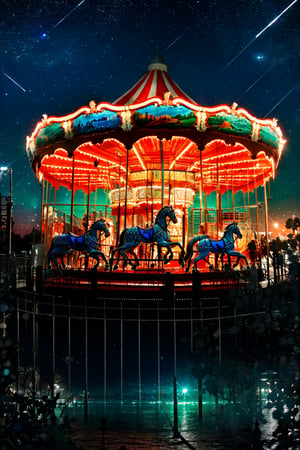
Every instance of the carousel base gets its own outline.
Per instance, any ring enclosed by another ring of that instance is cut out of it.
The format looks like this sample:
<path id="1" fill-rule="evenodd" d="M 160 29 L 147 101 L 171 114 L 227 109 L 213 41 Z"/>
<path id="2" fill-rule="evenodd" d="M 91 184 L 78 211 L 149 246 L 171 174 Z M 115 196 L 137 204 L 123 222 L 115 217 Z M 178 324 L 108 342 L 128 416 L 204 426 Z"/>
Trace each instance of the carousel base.
<path id="1" fill-rule="evenodd" d="M 226 271 L 215 270 L 207 271 L 202 270 L 186 273 L 184 269 L 176 267 L 176 271 L 172 267 L 160 269 L 156 268 L 130 270 L 119 269 L 115 271 L 87 270 L 68 269 L 64 270 L 44 270 L 42 287 L 45 292 L 54 292 L 74 289 L 79 290 L 90 291 L 99 297 L 112 298 L 123 298 L 156 299 L 168 297 L 176 295 L 177 298 L 188 299 L 197 297 L 201 298 L 201 292 L 218 291 L 225 289 L 242 287 L 245 288 L 249 285 L 249 271 L 234 270 Z"/>

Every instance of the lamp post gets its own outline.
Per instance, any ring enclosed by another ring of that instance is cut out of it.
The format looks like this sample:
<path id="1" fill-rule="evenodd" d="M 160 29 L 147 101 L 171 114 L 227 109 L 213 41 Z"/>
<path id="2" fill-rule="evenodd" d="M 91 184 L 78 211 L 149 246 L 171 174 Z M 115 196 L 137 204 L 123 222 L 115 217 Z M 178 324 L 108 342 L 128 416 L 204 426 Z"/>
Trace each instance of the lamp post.
<path id="1" fill-rule="evenodd" d="M 7 167 L 8 166 L 0 166 L 0 171 L 4 173 L 8 173 L 10 177 L 10 184 L 9 195 L 7 199 L 7 214 L 8 234 L 8 253 L 9 257 L 11 255 L 12 233 L 12 204 L 13 206 L 12 199 L 12 169 Z"/>

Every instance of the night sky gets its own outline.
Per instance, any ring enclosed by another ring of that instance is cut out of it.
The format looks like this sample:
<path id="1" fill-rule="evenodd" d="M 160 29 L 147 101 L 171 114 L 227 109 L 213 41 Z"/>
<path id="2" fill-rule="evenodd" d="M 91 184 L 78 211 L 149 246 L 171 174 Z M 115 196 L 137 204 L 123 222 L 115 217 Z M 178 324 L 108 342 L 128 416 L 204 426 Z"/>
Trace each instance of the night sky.
<path id="1" fill-rule="evenodd" d="M 299 184 L 300 180 L 300 91 L 299 87 L 300 25 L 300 1 L 282 0 L 205 0 L 151 1 L 130 0 L 36 1 L 2 1 L 0 16 L 1 58 L 0 88 L 1 96 L 0 123 L 0 164 L 13 168 L 13 210 L 16 229 L 26 231 L 40 223 L 41 188 L 30 167 L 25 150 L 26 140 L 44 113 L 58 116 L 68 114 L 93 100 L 113 102 L 143 76 L 159 49 L 168 66 L 168 72 L 184 91 L 202 106 L 237 103 L 259 118 L 276 117 L 287 142 L 275 179 L 271 184 L 271 200 L 269 204 L 270 221 L 282 221 L 294 214 L 300 216 Z M 0 192 L 6 196 L 9 191 L 9 177 L 1 175 Z M 272 25 L 268 25 L 286 9 Z"/>

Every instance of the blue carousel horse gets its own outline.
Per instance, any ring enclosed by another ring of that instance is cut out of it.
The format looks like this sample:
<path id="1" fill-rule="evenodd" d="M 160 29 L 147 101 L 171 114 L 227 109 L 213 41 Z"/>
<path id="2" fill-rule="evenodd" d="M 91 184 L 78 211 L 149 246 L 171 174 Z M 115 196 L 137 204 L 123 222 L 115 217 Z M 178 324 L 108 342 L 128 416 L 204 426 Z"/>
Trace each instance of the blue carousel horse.
<path id="1" fill-rule="evenodd" d="M 116 270 L 118 267 L 120 256 L 124 257 L 125 265 L 128 261 L 134 271 L 139 264 L 140 264 L 137 255 L 133 250 L 141 243 L 151 243 L 149 244 L 157 243 L 159 248 L 166 247 L 167 251 L 164 257 L 164 262 L 165 264 L 171 261 L 173 257 L 173 253 L 171 247 L 176 245 L 180 247 L 181 253 L 179 260 L 179 262 L 184 268 L 184 250 L 182 246 L 179 242 L 172 242 L 170 236 L 168 229 L 169 222 L 177 223 L 177 220 L 174 209 L 170 206 L 164 206 L 158 213 L 153 226 L 146 228 L 142 228 L 137 226 L 123 230 L 120 236 L 120 246 L 112 250 L 110 261 L 111 269 L 112 267 L 115 253 L 118 253 L 117 260 L 112 270 Z M 128 257 L 127 254 L 133 255 L 134 261 L 133 263 Z M 166 221 L 168 217 L 170 221 Z"/>
<path id="2" fill-rule="evenodd" d="M 233 236 L 234 234 L 238 237 L 235 238 L 242 238 L 242 234 L 236 222 L 228 225 L 225 229 L 223 238 L 219 240 L 214 240 L 210 239 L 207 235 L 200 235 L 193 238 L 188 242 L 185 258 L 185 262 L 187 263 L 186 272 L 189 271 L 193 254 L 193 247 L 197 241 L 199 242 L 197 251 L 199 252 L 198 256 L 193 260 L 194 268 L 197 271 L 197 264 L 199 260 L 204 260 L 212 267 L 209 262 L 206 258 L 210 252 L 223 255 L 226 254 L 231 257 L 232 256 L 237 256 L 238 258 L 236 262 L 233 266 L 234 268 L 239 262 L 242 258 L 248 267 L 248 262 L 246 256 L 245 256 L 239 252 L 234 250 L 234 242 L 235 240 Z"/>
<path id="3" fill-rule="evenodd" d="M 99 257 L 101 257 L 105 263 L 105 270 L 108 270 L 109 266 L 108 262 L 104 254 L 100 249 L 97 238 L 97 232 L 99 231 L 104 233 L 107 238 L 110 234 L 106 220 L 102 218 L 101 219 L 92 224 L 87 233 L 80 236 L 78 236 L 72 233 L 62 234 L 53 238 L 47 257 L 48 257 L 48 267 L 51 268 L 51 262 L 54 262 L 58 268 L 65 268 L 63 257 L 73 250 L 87 253 L 88 256 L 94 258 L 96 261 L 95 269 L 99 266 Z M 62 265 L 58 263 L 57 257 L 60 257 Z"/>

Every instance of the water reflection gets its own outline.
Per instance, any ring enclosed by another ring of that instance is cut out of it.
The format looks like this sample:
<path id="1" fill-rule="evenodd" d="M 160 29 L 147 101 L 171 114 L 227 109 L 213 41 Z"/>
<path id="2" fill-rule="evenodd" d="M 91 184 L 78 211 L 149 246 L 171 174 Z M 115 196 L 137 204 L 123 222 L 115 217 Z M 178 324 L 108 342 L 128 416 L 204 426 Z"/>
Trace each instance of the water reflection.
<path id="1" fill-rule="evenodd" d="M 118 403 L 105 404 L 101 403 L 89 404 L 89 422 L 87 427 L 83 426 L 84 412 L 83 407 L 77 406 L 66 412 L 71 416 L 76 417 L 77 421 L 73 429 L 72 436 L 78 446 L 86 445 L 90 448 L 96 448 L 102 438 L 102 433 L 99 428 L 103 417 L 106 417 L 107 429 L 105 433 L 105 440 L 107 448 L 120 448 L 117 446 L 126 445 L 130 449 L 144 448 L 171 449 L 185 447 L 181 440 L 173 438 L 173 431 L 171 427 L 173 423 L 173 403 L 158 404 L 154 402 L 140 403 L 127 402 L 122 404 Z M 216 409 L 213 403 L 204 405 L 203 421 L 199 421 L 198 412 L 198 406 L 196 402 L 179 402 L 178 407 L 178 428 L 183 438 L 195 449 L 209 450 L 218 448 L 225 449 L 243 449 L 252 441 L 253 416 L 240 413 L 234 405 L 221 405 Z"/>

